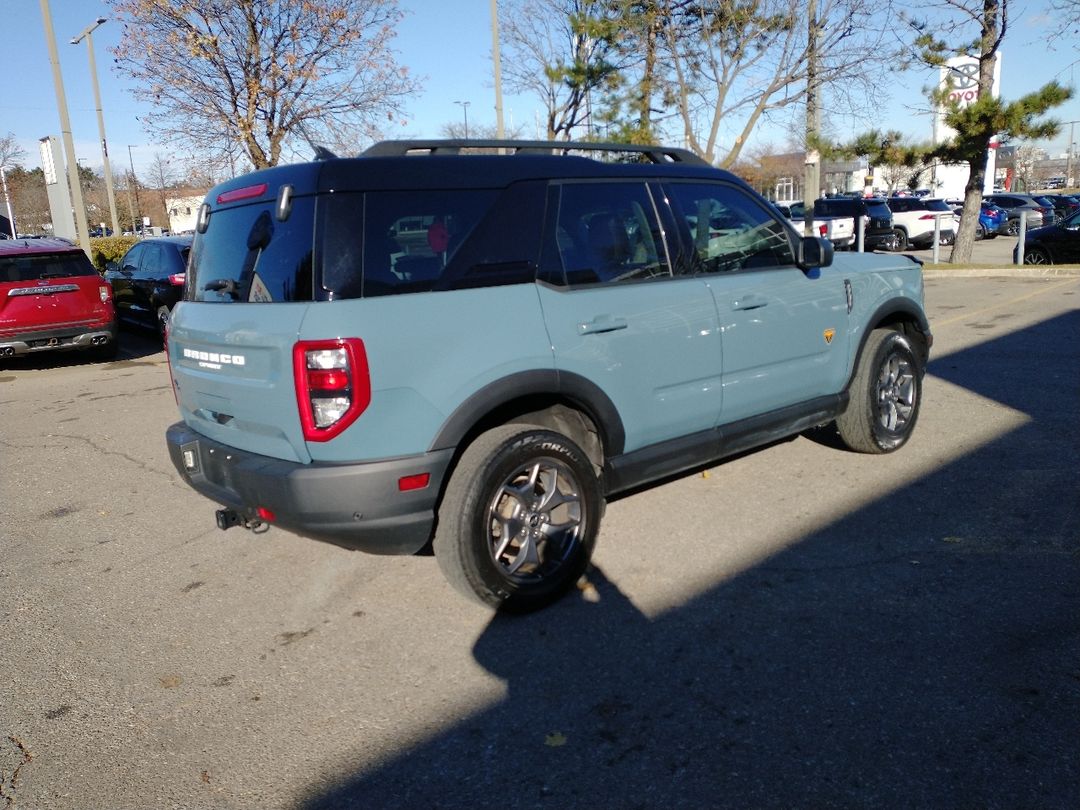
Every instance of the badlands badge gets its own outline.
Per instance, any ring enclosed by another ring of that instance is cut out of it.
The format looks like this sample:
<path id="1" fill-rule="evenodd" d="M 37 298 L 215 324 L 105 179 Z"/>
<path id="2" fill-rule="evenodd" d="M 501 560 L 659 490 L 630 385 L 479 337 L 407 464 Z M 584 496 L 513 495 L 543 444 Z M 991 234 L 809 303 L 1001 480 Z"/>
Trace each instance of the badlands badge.
<path id="1" fill-rule="evenodd" d="M 832 341 L 835 335 L 835 329 L 831 328 L 824 330 L 823 335 L 826 344 L 831 344 Z"/>

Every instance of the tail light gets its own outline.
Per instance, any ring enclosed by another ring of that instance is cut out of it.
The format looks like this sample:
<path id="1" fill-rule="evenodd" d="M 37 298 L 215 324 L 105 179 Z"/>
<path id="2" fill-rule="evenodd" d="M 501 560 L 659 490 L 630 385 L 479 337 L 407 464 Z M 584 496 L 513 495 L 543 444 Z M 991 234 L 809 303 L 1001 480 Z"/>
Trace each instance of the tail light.
<path id="1" fill-rule="evenodd" d="M 295 385 L 302 427 L 305 440 L 318 442 L 330 440 L 348 428 L 369 405 L 371 395 L 369 371 L 363 340 L 354 338 L 324 341 L 302 341 L 295 344 L 293 352 Z"/>
<path id="2" fill-rule="evenodd" d="M 182 287 L 185 283 L 186 273 L 177 273 L 168 275 L 168 281 L 170 285 Z"/>
<path id="3" fill-rule="evenodd" d="M 825 238 L 827 235 L 827 225 L 821 224 L 819 227 L 819 233 L 820 237 Z"/>

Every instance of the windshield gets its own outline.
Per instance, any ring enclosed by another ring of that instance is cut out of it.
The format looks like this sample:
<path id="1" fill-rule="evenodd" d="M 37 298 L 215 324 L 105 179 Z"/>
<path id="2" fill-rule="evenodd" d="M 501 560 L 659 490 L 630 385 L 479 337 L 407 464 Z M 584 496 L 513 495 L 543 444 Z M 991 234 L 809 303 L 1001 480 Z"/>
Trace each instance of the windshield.
<path id="1" fill-rule="evenodd" d="M 94 276 L 98 274 L 83 252 L 78 252 L 29 255 L 7 256 L 0 257 L 0 282 L 22 282 L 43 279 L 61 278 L 77 276 Z"/>

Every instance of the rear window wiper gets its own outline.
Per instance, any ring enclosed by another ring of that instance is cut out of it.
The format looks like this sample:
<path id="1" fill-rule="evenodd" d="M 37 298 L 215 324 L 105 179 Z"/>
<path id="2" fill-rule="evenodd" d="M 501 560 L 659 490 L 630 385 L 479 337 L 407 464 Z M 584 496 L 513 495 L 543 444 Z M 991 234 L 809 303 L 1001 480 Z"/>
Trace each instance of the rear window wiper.
<path id="1" fill-rule="evenodd" d="M 224 293 L 233 298 L 239 298 L 236 280 L 225 278 L 208 281 L 203 287 L 204 291 Z"/>

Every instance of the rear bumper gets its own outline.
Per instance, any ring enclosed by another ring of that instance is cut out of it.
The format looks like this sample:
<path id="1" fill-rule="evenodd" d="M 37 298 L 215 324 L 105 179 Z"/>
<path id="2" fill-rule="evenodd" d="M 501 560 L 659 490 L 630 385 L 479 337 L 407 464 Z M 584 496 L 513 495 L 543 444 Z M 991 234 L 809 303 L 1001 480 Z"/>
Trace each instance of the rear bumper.
<path id="1" fill-rule="evenodd" d="M 256 510 L 262 507 L 274 513 L 273 525 L 303 536 L 352 549 L 378 554 L 412 554 L 420 550 L 430 541 L 439 493 L 454 450 L 446 450 L 398 459 L 353 464 L 297 463 L 246 452 L 207 439 L 181 422 L 168 427 L 166 439 L 171 460 L 183 479 L 196 491 L 252 520 L 258 520 Z M 429 473 L 429 484 L 422 489 L 401 492 L 397 484 L 401 477 Z"/>
<path id="2" fill-rule="evenodd" d="M 44 351 L 85 350 L 105 346 L 117 340 L 117 329 L 115 321 L 106 321 L 98 324 L 82 325 L 75 327 L 54 328 L 22 332 L 12 331 L 0 335 L 0 357 L 9 357 Z"/>

